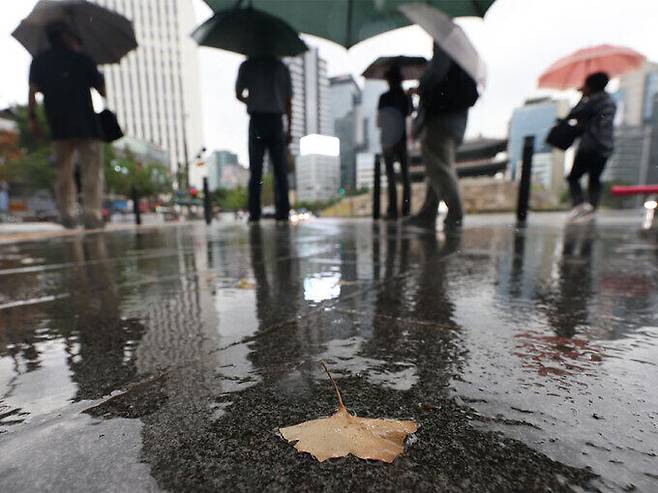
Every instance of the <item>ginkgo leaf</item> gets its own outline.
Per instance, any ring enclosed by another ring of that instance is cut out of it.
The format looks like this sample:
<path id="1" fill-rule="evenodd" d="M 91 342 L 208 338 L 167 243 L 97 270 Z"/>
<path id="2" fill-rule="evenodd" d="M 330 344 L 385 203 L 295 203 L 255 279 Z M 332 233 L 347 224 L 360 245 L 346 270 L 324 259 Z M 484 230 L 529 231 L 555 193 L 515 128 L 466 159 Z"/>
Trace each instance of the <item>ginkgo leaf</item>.
<path id="1" fill-rule="evenodd" d="M 288 442 L 295 442 L 295 448 L 301 452 L 308 452 L 321 462 L 331 458 L 338 458 L 352 454 L 360 458 L 379 460 L 390 463 L 404 451 L 404 444 L 406 436 L 417 431 L 417 424 L 413 421 L 405 421 L 386 419 L 374 419 L 357 417 L 350 414 L 344 405 L 340 392 L 333 378 L 324 364 L 322 364 L 335 389 L 339 404 L 337 412 L 332 416 L 313 420 L 278 430 Z"/>

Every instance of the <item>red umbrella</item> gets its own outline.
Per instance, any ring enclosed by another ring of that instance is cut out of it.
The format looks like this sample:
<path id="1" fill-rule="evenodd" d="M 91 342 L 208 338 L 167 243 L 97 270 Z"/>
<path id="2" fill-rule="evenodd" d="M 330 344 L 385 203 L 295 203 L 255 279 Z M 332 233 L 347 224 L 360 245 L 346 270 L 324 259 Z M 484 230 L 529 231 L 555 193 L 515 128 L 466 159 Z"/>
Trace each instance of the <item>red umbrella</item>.
<path id="1" fill-rule="evenodd" d="M 579 50 L 568 56 L 560 59 L 551 65 L 541 76 L 539 80 L 539 87 L 543 88 L 563 90 L 582 87 L 587 76 L 596 72 L 605 72 L 611 77 L 619 76 L 640 67 L 645 60 L 645 56 L 629 48 L 607 45 L 601 45 Z"/>

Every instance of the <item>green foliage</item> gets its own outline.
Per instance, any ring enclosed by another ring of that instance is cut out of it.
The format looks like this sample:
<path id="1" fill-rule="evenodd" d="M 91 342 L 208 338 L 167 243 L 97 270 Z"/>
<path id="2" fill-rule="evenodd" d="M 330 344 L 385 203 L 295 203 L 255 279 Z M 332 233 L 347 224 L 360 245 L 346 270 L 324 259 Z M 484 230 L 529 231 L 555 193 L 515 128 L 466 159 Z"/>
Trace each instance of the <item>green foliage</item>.
<path id="1" fill-rule="evenodd" d="M 54 164 L 50 161 L 51 154 L 47 132 L 48 128 L 43 107 L 37 107 L 37 118 L 44 133 L 43 138 L 39 139 L 31 132 L 27 106 L 23 105 L 13 106 L 12 111 L 16 117 L 16 121 L 18 129 L 18 147 L 22 151 L 8 158 L 0 170 L 0 179 L 22 184 L 25 188 L 30 190 L 51 189 L 54 183 L 55 173 Z"/>
<path id="2" fill-rule="evenodd" d="M 55 175 L 55 168 L 50 159 L 50 149 L 46 147 L 35 150 L 16 159 L 12 159 L 2 166 L 2 179 L 23 184 L 26 188 L 32 190 L 51 189 L 54 183 Z"/>
<path id="3" fill-rule="evenodd" d="M 25 105 L 17 105 L 11 108 L 16 118 L 19 135 L 19 146 L 27 153 L 38 151 L 49 146 L 50 135 L 49 134 L 49 129 L 44 109 L 42 105 L 38 105 L 36 109 L 37 120 L 43 133 L 42 138 L 38 138 L 31 132 L 30 123 L 28 112 L 28 107 Z"/>
<path id="4" fill-rule="evenodd" d="M 108 158 L 105 159 L 105 171 L 107 187 L 109 192 L 125 196 L 129 196 L 133 187 L 136 187 L 139 193 L 143 197 L 152 197 L 164 194 L 169 194 L 173 192 L 173 181 L 167 167 L 158 163 L 149 163 L 143 166 L 133 159 L 129 157 L 125 158 L 119 158 L 113 157 L 113 151 Z"/>
<path id="5" fill-rule="evenodd" d="M 223 211 L 235 211 L 245 209 L 248 204 L 248 193 L 246 188 L 242 187 L 231 190 L 227 189 L 219 189 L 213 192 L 212 193 L 212 199 L 213 203 L 219 206 Z"/>
<path id="6" fill-rule="evenodd" d="M 361 195 L 368 194 L 370 191 L 368 187 L 362 187 L 360 188 L 347 190 L 345 195 L 348 197 L 352 197 Z"/>

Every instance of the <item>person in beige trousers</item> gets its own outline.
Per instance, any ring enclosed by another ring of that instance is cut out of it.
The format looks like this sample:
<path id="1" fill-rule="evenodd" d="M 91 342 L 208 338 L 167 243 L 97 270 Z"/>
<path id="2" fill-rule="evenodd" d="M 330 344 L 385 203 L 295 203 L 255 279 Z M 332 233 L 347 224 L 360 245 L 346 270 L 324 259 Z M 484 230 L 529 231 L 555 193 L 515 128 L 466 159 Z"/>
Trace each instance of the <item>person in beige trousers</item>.
<path id="1" fill-rule="evenodd" d="M 68 228 L 76 228 L 78 221 L 76 210 L 76 189 L 74 181 L 74 168 L 77 158 L 81 164 L 82 186 L 83 226 L 88 229 L 103 228 L 102 205 L 104 185 L 101 132 L 100 125 L 92 104 L 91 89 L 95 89 L 101 96 L 105 96 L 104 78 L 91 58 L 81 52 L 80 41 L 65 24 L 53 23 L 46 29 L 51 48 L 35 56 L 30 67 L 29 112 L 30 122 L 33 133 L 38 136 L 42 135 L 36 116 L 36 93 L 43 93 L 45 111 L 52 139 L 57 169 L 55 192 L 57 206 L 61 224 Z"/>

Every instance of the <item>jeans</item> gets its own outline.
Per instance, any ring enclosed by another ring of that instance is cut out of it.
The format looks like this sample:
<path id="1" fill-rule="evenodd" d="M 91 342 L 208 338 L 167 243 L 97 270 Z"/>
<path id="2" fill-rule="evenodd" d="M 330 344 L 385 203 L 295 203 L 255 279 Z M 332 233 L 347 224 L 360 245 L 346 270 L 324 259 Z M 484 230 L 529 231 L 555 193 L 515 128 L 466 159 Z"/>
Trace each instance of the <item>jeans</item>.
<path id="1" fill-rule="evenodd" d="M 401 175 L 403 187 L 402 216 L 407 216 L 410 214 L 411 204 L 411 190 L 408 160 L 408 154 L 406 144 L 406 139 L 403 139 L 394 145 L 383 150 L 384 159 L 388 183 L 388 217 L 398 217 L 397 188 L 397 180 L 394 165 L 397 160 L 400 164 Z"/>
<path id="2" fill-rule="evenodd" d="M 574 207 L 581 205 L 585 201 L 583 191 L 580 182 L 581 178 L 587 173 L 589 180 L 588 188 L 589 202 L 595 210 L 598 206 L 601 194 L 601 186 L 600 177 L 603 172 L 607 161 L 607 157 L 603 157 L 597 153 L 578 150 L 570 173 L 567 178 Z"/>
<path id="3" fill-rule="evenodd" d="M 55 190 L 57 207 L 61 222 L 68 226 L 75 224 L 76 194 L 76 187 L 74 177 L 74 172 L 76 153 L 80 162 L 82 189 L 83 221 L 86 227 L 96 228 L 102 225 L 102 213 L 101 209 L 104 189 L 104 170 L 102 164 L 102 145 L 99 140 L 91 139 L 68 139 L 66 140 L 56 140 L 53 144 L 57 169 L 57 176 Z"/>
<path id="4" fill-rule="evenodd" d="M 256 113 L 251 115 L 249 127 L 249 149 L 250 169 L 249 192 L 249 206 L 250 220 L 255 221 L 259 220 L 261 216 L 261 196 L 264 154 L 268 151 L 273 170 L 276 220 L 287 220 L 289 216 L 289 196 L 287 150 L 282 119 L 282 114 Z"/>
<path id="5" fill-rule="evenodd" d="M 443 130 L 438 121 L 431 120 L 426 123 L 426 127 L 421 141 L 423 159 L 425 163 L 426 171 L 431 187 L 435 193 L 433 200 L 443 200 L 448 208 L 447 223 L 457 223 L 462 220 L 464 213 L 457 175 L 454 166 L 457 142 L 453 136 Z M 433 219 L 436 219 L 437 207 L 432 212 Z"/>

